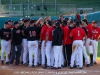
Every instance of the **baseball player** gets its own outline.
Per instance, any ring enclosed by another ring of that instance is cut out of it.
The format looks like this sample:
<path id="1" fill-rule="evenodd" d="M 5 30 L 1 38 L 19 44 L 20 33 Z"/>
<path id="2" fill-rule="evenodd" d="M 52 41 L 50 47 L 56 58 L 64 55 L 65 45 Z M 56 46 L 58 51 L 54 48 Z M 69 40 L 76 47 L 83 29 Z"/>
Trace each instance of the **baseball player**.
<path id="1" fill-rule="evenodd" d="M 87 64 L 87 67 L 90 67 L 90 63 L 86 50 L 86 44 L 85 40 L 86 38 L 84 36 L 83 41 L 83 45 L 84 43 L 83 47 L 83 51 L 82 49 L 83 55 Z M 84 30 L 86 34 L 87 36 L 88 34 L 88 32 L 86 28 L 87 24 L 88 24 L 86 19 L 82 20 L 82 27 Z"/>
<path id="2" fill-rule="evenodd" d="M 44 52 L 46 52 L 44 44 L 45 42 L 46 36 L 46 32 L 48 28 L 48 26 L 46 25 L 44 25 L 41 30 L 40 37 L 42 41 L 41 50 L 42 59 L 42 63 L 41 63 L 44 68 L 45 64 L 45 57 L 46 53 Z"/>
<path id="3" fill-rule="evenodd" d="M 77 19 L 76 24 L 77 27 L 72 30 L 70 34 L 70 36 L 73 40 L 72 49 L 72 53 L 71 60 L 70 69 L 73 69 L 75 58 L 76 54 L 78 54 L 79 64 L 79 68 L 82 69 L 83 65 L 83 60 L 82 53 L 83 45 L 83 41 L 82 43 L 83 37 L 85 37 L 86 36 L 85 31 L 80 27 L 80 23 Z"/>
<path id="4" fill-rule="evenodd" d="M 63 40 L 64 38 L 63 42 L 65 46 L 65 51 L 64 52 L 66 65 L 64 66 L 70 66 L 70 62 L 72 50 L 72 39 L 70 39 L 69 35 L 71 30 L 70 29 L 65 22 L 66 26 L 64 28 L 64 35 Z"/>
<path id="5" fill-rule="evenodd" d="M 27 59 L 28 49 L 28 44 L 27 37 L 24 33 L 25 30 L 27 30 L 25 29 L 29 27 L 29 20 L 25 19 L 27 20 L 24 20 L 24 24 L 25 24 L 22 29 L 22 40 L 23 52 L 23 65 L 26 65 L 27 61 L 27 60 L 26 57 Z"/>
<path id="6" fill-rule="evenodd" d="M 92 36 L 92 30 L 93 26 L 90 24 L 88 24 L 86 28 L 88 32 L 86 43 L 86 47 L 89 53 L 90 57 L 90 64 L 92 67 L 93 63 L 93 51 L 92 42 L 92 38 L 91 40 Z"/>
<path id="7" fill-rule="evenodd" d="M 62 40 L 63 32 L 61 28 L 60 27 L 60 23 L 58 21 L 56 24 L 56 27 L 54 31 L 53 32 L 53 37 L 52 44 L 54 53 L 54 57 L 55 61 L 54 66 L 52 69 L 61 69 L 61 60 L 62 46 Z"/>
<path id="8" fill-rule="evenodd" d="M 47 22 L 48 28 L 46 32 L 46 38 L 44 44 L 46 51 L 47 64 L 48 65 L 44 67 L 44 69 L 47 68 L 51 68 L 51 65 L 52 67 L 54 62 L 53 51 L 51 47 L 52 45 L 53 32 L 54 28 L 52 26 L 52 22 L 50 21 Z"/>
<path id="9" fill-rule="evenodd" d="M 96 62 L 97 58 L 98 48 L 98 42 L 99 38 L 98 38 L 100 34 L 100 31 L 98 27 L 97 26 L 97 22 L 96 21 L 92 21 L 93 28 L 92 31 L 92 36 L 93 42 L 92 40 L 93 53 L 93 63 L 96 64 L 98 64 Z"/>
<path id="10" fill-rule="evenodd" d="M 4 28 L 2 28 L 0 33 L 1 41 L 1 64 L 4 64 L 4 53 L 6 50 L 6 64 L 9 64 L 9 57 L 8 57 L 10 53 L 11 47 L 11 29 L 9 28 L 9 24 L 10 23 L 6 22 L 5 21 Z"/>
<path id="11" fill-rule="evenodd" d="M 34 26 L 34 21 L 32 20 L 30 21 L 30 25 L 27 29 L 26 27 L 25 34 L 27 37 L 28 43 L 29 57 L 29 63 L 28 67 L 32 67 L 33 65 L 33 54 L 34 56 L 34 67 L 37 67 L 37 63 L 38 59 L 37 60 L 38 52 L 38 35 L 40 34 L 37 34 L 37 28 L 38 27 Z"/>
<path id="12" fill-rule="evenodd" d="M 12 20 L 8 20 L 10 30 L 11 29 L 13 28 L 13 21 Z"/>
<path id="13" fill-rule="evenodd" d="M 22 33 L 19 27 L 19 22 L 17 21 L 14 22 L 14 27 L 11 33 L 12 33 L 11 40 L 12 38 L 12 50 L 10 60 L 10 66 L 13 66 L 14 58 L 16 60 L 15 65 L 21 66 L 20 65 L 20 59 L 22 47 Z"/>

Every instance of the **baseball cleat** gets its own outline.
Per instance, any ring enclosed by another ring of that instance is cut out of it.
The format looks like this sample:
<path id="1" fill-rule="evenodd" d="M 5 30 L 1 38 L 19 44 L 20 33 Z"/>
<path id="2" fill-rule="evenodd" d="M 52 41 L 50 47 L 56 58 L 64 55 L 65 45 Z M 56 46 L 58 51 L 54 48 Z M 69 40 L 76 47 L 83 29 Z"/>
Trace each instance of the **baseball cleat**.
<path id="1" fill-rule="evenodd" d="M 10 64 L 8 65 L 12 67 L 13 65 L 14 64 Z"/>
<path id="2" fill-rule="evenodd" d="M 9 65 L 9 62 L 6 62 L 6 65 Z"/>
<path id="3" fill-rule="evenodd" d="M 94 62 L 95 65 L 98 63 Z"/>
<path id="4" fill-rule="evenodd" d="M 90 67 L 90 64 L 87 64 L 86 67 Z"/>
<path id="5" fill-rule="evenodd" d="M 83 69 L 83 67 L 78 68 L 81 69 Z"/>
<path id="6" fill-rule="evenodd" d="M 5 64 L 4 63 L 3 59 L 2 61 L 1 59 L 1 65 Z"/>
<path id="7" fill-rule="evenodd" d="M 90 66 L 93 66 L 93 63 L 90 63 Z"/>

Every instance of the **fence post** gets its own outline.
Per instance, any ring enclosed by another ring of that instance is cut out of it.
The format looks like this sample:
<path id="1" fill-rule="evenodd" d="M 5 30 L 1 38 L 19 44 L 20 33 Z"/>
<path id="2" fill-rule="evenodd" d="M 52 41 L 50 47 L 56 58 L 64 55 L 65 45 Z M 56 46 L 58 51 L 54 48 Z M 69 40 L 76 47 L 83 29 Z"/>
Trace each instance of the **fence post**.
<path id="1" fill-rule="evenodd" d="M 24 9 L 24 3 L 23 6 L 23 18 L 25 16 Z"/>

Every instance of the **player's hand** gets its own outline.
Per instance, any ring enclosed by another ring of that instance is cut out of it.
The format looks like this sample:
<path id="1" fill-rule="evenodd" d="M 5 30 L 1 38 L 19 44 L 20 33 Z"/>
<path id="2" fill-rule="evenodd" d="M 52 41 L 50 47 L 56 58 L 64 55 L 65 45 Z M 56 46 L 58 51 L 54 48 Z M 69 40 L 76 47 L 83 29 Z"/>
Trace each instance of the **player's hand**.
<path id="1" fill-rule="evenodd" d="M 92 45 L 92 41 L 90 41 L 89 45 Z"/>

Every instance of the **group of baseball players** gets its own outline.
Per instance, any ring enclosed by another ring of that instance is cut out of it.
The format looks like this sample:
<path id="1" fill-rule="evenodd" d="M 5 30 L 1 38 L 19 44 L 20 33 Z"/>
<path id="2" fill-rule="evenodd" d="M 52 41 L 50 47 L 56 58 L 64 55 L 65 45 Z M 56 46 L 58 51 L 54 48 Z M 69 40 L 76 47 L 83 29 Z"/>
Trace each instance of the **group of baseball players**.
<path id="1" fill-rule="evenodd" d="M 23 18 L 18 21 L 13 22 L 12 20 L 8 20 L 8 21 L 4 23 L 4 27 L 0 29 L 1 47 L 1 62 L 2 66 L 5 62 L 8 65 L 12 66 L 16 65 L 18 66 L 22 66 L 20 65 L 31 67 L 35 67 L 35 68 L 40 66 L 44 69 L 60 69 L 63 67 L 70 67 L 70 69 L 77 68 L 82 69 L 85 64 L 87 68 L 88 67 L 93 66 L 93 65 L 98 63 L 95 61 L 97 61 L 98 45 L 98 41 L 100 38 L 100 29 L 97 25 L 97 23 L 96 21 L 92 21 L 92 23 L 88 23 L 88 22 L 85 15 L 84 20 L 80 20 L 76 19 L 74 20 L 70 18 L 65 18 L 61 15 L 60 14 L 59 19 L 55 20 L 52 20 L 50 16 L 43 19 L 44 18 L 39 18 L 39 20 L 33 20 L 29 18 Z M 4 55 L 6 51 L 6 62 L 4 59 Z M 90 58 L 88 58 L 87 51 L 88 51 Z"/>

